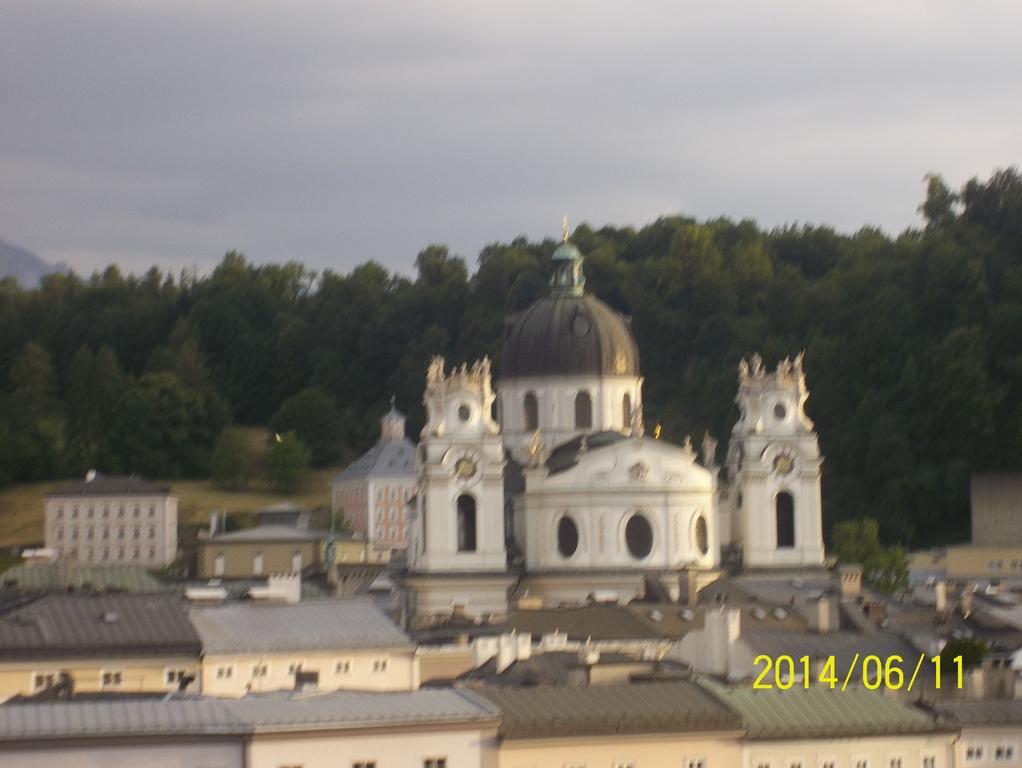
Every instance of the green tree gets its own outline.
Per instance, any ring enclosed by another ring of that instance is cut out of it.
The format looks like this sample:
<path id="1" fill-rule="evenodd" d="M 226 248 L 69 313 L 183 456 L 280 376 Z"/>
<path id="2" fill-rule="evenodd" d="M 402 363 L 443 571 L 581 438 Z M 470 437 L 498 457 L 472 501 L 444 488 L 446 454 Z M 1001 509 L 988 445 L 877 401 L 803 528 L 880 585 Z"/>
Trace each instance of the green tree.
<path id="1" fill-rule="evenodd" d="M 9 395 L 6 399 L 8 428 L 11 434 L 8 450 L 9 474 L 13 480 L 33 481 L 55 476 L 61 472 L 64 447 L 64 420 L 57 397 L 56 377 L 48 350 L 38 343 L 30 342 L 24 346 L 12 365 L 9 375 Z"/>
<path id="2" fill-rule="evenodd" d="M 876 520 L 867 517 L 838 523 L 834 528 L 833 539 L 833 549 L 839 560 L 845 563 L 856 563 L 862 565 L 864 578 L 876 588 L 884 592 L 892 593 L 905 588 L 908 583 L 908 560 L 904 551 L 899 547 L 886 547 L 881 544 L 879 536 L 879 526 Z"/>
<path id="3" fill-rule="evenodd" d="M 255 461 L 252 450 L 242 430 L 235 426 L 228 426 L 223 429 L 217 439 L 210 460 L 210 473 L 213 484 L 221 488 L 238 489 L 247 487 L 253 473 Z"/>
<path id="4" fill-rule="evenodd" d="M 283 435 L 278 434 L 271 438 L 266 464 L 267 480 L 271 488 L 280 493 L 293 493 L 299 489 L 309 473 L 310 453 L 296 433 L 290 432 Z"/>
<path id="5" fill-rule="evenodd" d="M 100 455 L 103 439 L 113 418 L 116 404 L 127 385 L 115 353 L 109 346 L 102 346 L 96 354 L 83 344 L 72 359 L 67 376 L 66 404 L 67 418 L 67 446 L 69 462 L 75 471 L 80 473 L 86 469 L 102 467 L 107 457 Z"/>
<path id="6" fill-rule="evenodd" d="M 307 388 L 285 400 L 270 422 L 269 426 L 271 431 L 282 434 L 290 432 L 294 432 L 309 450 L 313 464 L 317 466 L 322 466 L 336 459 L 341 445 L 342 420 L 337 408 L 331 398 L 321 390 L 314 388 Z"/>

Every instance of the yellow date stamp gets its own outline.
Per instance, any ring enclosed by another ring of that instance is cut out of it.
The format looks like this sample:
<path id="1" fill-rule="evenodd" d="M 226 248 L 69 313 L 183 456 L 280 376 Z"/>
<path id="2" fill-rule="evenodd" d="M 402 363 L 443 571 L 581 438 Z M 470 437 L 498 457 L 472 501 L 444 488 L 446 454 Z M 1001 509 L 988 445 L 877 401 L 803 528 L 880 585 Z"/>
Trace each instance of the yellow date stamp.
<path id="1" fill-rule="evenodd" d="M 954 673 L 955 688 L 962 689 L 964 671 L 963 658 L 960 654 L 949 660 L 937 655 L 931 657 L 922 652 L 916 661 L 896 654 L 884 657 L 878 655 L 856 653 L 847 668 L 839 670 L 839 663 L 835 656 L 812 658 L 807 655 L 795 658 L 789 655 L 771 656 L 763 654 L 755 657 L 754 666 L 758 672 L 752 687 L 757 690 L 804 688 L 820 686 L 844 691 L 850 683 L 860 684 L 868 690 L 883 689 L 912 691 L 922 673 L 927 680 L 931 674 L 936 688 L 940 690 L 944 673 Z"/>

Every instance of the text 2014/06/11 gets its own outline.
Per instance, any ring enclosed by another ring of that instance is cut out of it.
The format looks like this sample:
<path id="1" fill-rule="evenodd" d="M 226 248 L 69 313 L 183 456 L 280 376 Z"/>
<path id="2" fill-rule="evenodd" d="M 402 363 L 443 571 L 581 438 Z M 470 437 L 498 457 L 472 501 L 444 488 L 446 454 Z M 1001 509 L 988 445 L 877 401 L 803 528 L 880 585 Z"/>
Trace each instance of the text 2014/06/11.
<path id="1" fill-rule="evenodd" d="M 924 665 L 928 664 L 926 675 L 932 667 L 936 689 L 941 687 L 943 673 L 954 673 L 956 688 L 961 689 L 963 685 L 963 665 L 962 656 L 954 656 L 949 662 L 938 655 L 929 657 L 921 653 L 910 675 L 906 675 L 904 658 L 898 654 L 885 657 L 856 653 L 844 674 L 838 674 L 836 657 L 832 656 L 814 659 L 806 654 L 797 659 L 784 654 L 775 658 L 767 655 L 758 655 L 753 662 L 759 671 L 753 685 L 754 689 L 774 689 L 787 690 L 799 687 L 808 689 L 811 685 L 820 685 L 835 689 L 845 690 L 853 679 L 862 683 L 865 688 L 872 690 L 882 688 L 911 691 Z"/>

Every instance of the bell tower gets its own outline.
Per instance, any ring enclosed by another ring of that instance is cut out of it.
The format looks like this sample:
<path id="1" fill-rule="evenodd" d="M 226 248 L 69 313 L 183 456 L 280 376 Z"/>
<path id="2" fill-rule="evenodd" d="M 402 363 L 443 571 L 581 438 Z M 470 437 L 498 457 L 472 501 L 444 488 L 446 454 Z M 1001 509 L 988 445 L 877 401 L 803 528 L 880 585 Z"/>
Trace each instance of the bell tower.
<path id="1" fill-rule="evenodd" d="M 732 543 L 741 544 L 744 565 L 752 567 L 822 566 L 824 559 L 822 528 L 821 469 L 823 461 L 813 423 L 803 409 L 809 395 L 803 370 L 803 354 L 782 360 L 771 374 L 766 371 L 757 353 L 748 361 L 743 359 L 739 366 L 739 388 L 736 399 L 741 415 L 733 429 L 727 457 L 728 481 L 728 503 Z"/>
<path id="2" fill-rule="evenodd" d="M 503 478 L 505 459 L 499 425 L 491 416 L 494 399 L 489 358 L 446 372 L 443 357 L 436 357 L 429 363 L 424 401 L 427 417 L 416 455 L 417 492 L 413 544 L 409 552 L 408 582 L 416 596 L 416 613 L 449 614 L 453 609 L 476 615 L 505 612 L 510 578 L 506 572 Z"/>

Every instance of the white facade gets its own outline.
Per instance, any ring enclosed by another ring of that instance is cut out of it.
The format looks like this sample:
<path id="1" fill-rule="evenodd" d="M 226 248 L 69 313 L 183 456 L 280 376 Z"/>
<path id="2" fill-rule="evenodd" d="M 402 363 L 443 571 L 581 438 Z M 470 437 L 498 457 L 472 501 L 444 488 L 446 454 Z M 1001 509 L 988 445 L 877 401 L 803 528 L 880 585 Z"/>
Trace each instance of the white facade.
<path id="1" fill-rule="evenodd" d="M 445 373 L 443 358 L 434 358 L 428 373 L 425 398 L 427 417 L 416 458 L 416 469 L 419 480 L 416 523 L 417 545 L 409 557 L 410 570 L 422 572 L 504 572 L 506 567 L 503 512 L 503 476 L 505 461 L 499 427 L 490 414 L 494 398 L 488 359 Z"/>
<path id="2" fill-rule="evenodd" d="M 520 497 L 515 516 L 516 537 L 524 546 L 528 571 L 654 570 L 714 567 L 719 549 L 713 505 L 715 483 L 711 472 L 695 463 L 695 455 L 689 450 L 645 437 L 630 437 L 600 448 L 579 454 L 576 465 L 553 474 L 543 467 L 526 469 L 526 492 Z M 647 549 L 645 531 L 647 524 L 650 534 Z M 632 521 L 640 517 L 645 523 Z"/>
<path id="3" fill-rule="evenodd" d="M 177 546 L 178 498 L 172 495 L 103 495 L 81 494 L 77 495 L 51 495 L 46 499 L 45 532 L 46 547 L 77 563 L 92 565 L 133 565 L 156 569 L 165 567 L 176 559 Z"/>
<path id="4" fill-rule="evenodd" d="M 821 477 L 822 458 L 813 425 L 803 407 L 808 396 L 800 355 L 793 361 L 784 359 L 773 373 L 766 373 L 757 355 L 750 364 L 742 361 L 737 402 L 742 414 L 733 429 L 727 463 L 730 486 L 728 494 L 730 541 L 741 545 L 745 566 L 818 566 L 823 564 Z"/>
<path id="5" fill-rule="evenodd" d="M 637 417 L 641 420 L 642 406 L 642 377 L 607 375 L 603 376 L 573 376 L 504 378 L 499 381 L 499 418 L 505 446 L 516 460 L 525 464 L 533 436 L 538 428 L 548 445 L 555 446 L 582 434 L 611 430 L 630 432 Z M 528 397 L 535 398 L 536 408 L 535 414 L 529 412 Z M 579 397 L 588 398 L 588 408 L 580 401 Z"/>

